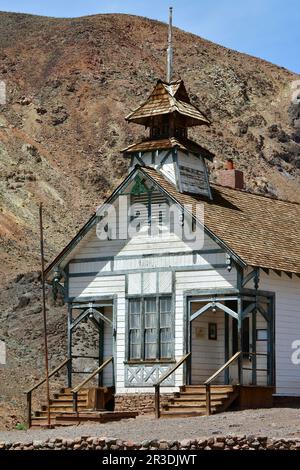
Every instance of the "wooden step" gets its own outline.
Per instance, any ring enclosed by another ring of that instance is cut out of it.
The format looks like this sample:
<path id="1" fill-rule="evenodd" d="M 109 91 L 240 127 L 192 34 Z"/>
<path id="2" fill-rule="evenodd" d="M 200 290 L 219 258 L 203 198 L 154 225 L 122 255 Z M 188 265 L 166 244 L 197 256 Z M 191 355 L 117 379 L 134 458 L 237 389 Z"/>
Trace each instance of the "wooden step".
<path id="1" fill-rule="evenodd" d="M 162 417 L 170 418 L 173 417 L 189 417 L 206 415 L 207 411 L 206 410 L 207 406 L 206 399 L 206 387 L 203 385 L 188 385 L 180 387 L 180 392 L 173 393 L 173 397 L 168 399 L 167 403 L 162 406 Z M 238 395 L 238 387 L 223 385 L 215 385 L 210 388 L 211 404 L 211 413 L 215 413 L 224 411 L 231 405 Z"/>
<path id="2" fill-rule="evenodd" d="M 164 411 L 164 409 L 161 413 L 161 417 L 164 418 L 185 418 L 192 417 L 203 416 L 207 413 L 204 411 Z"/>
<path id="3" fill-rule="evenodd" d="M 181 398 L 182 397 L 178 398 L 171 398 L 169 401 L 169 403 L 174 404 L 181 404 L 193 405 L 205 404 L 206 406 L 206 400 L 204 399 L 200 400 Z M 222 399 L 212 399 L 211 402 L 213 404 L 219 404 L 224 402 L 224 400 Z"/>
<path id="4" fill-rule="evenodd" d="M 50 405 L 50 412 L 55 413 L 69 411 L 73 411 L 73 406 L 71 405 L 54 405 L 56 406 Z M 47 412 L 48 407 L 46 406 L 42 406 L 41 409 L 42 412 Z M 78 406 L 78 410 L 86 410 L 86 406 Z"/>
<path id="5" fill-rule="evenodd" d="M 174 410 L 191 411 L 196 410 L 194 411 L 202 410 L 206 410 L 206 403 L 204 404 L 205 403 L 197 405 L 180 404 L 176 405 L 178 404 L 171 405 L 173 404 L 169 404 L 164 407 L 165 410 Z M 222 405 L 222 401 L 218 403 L 211 406 L 211 410 L 214 411 L 217 409 L 217 406 L 221 406 Z"/>
<path id="6" fill-rule="evenodd" d="M 69 388 L 65 387 L 67 388 L 62 388 L 59 390 L 59 394 L 63 394 L 72 395 L 72 388 Z M 83 394 L 81 395 L 86 394 L 87 396 L 88 392 L 88 389 L 81 389 L 78 393 L 78 395 Z"/>
<path id="7" fill-rule="evenodd" d="M 206 387 L 205 386 L 197 385 L 187 385 L 180 387 L 180 391 L 183 392 L 203 393 L 207 392 L 206 391 Z M 235 387 L 231 386 L 227 386 L 215 385 L 211 387 L 211 393 L 218 393 L 222 392 L 229 393 L 233 391 Z"/>
<path id="8" fill-rule="evenodd" d="M 72 405 L 73 401 L 74 400 L 70 397 L 69 399 L 64 398 L 64 399 L 59 398 L 55 398 L 50 400 L 50 405 L 62 404 L 63 405 Z M 79 404 L 86 405 L 87 401 L 86 398 L 78 398 L 77 403 Z M 43 405 L 45 405 L 44 402 Z"/>
<path id="9" fill-rule="evenodd" d="M 59 414 L 64 413 L 62 414 L 69 413 L 74 413 L 73 409 L 69 409 L 71 410 L 64 410 L 60 412 L 50 410 L 50 416 L 56 417 Z M 34 412 L 33 417 L 46 417 L 48 416 L 48 412 L 47 410 L 41 411 L 39 410 Z M 84 410 L 86 410 L 85 407 Z"/>
<path id="10" fill-rule="evenodd" d="M 135 418 L 139 414 L 136 412 L 121 412 L 109 411 L 105 410 L 103 411 L 85 411 L 77 413 L 65 414 L 61 414 L 56 417 L 56 423 L 59 424 L 61 423 L 71 425 L 89 421 L 96 422 L 104 423 L 112 421 L 117 421 L 123 419 Z"/>
<path id="11" fill-rule="evenodd" d="M 187 399 L 191 398 L 192 399 L 206 399 L 206 393 L 200 392 L 201 393 L 189 392 L 176 392 L 174 395 L 179 398 L 180 397 L 186 397 Z M 222 398 L 227 398 L 230 394 L 230 392 L 227 393 L 223 392 L 215 392 L 210 394 L 212 399 L 217 398 L 217 399 Z"/>

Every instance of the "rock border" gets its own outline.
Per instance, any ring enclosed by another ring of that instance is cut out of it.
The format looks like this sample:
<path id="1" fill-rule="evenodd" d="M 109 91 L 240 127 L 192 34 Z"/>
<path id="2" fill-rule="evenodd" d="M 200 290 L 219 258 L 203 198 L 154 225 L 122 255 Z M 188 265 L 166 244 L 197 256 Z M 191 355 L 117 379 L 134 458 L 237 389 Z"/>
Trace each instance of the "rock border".
<path id="1" fill-rule="evenodd" d="M 243 435 L 231 435 L 229 436 L 219 436 L 207 438 L 191 439 L 186 439 L 179 441 L 157 440 L 146 440 L 139 442 L 131 441 L 127 441 L 115 438 L 82 436 L 73 439 L 59 438 L 50 438 L 44 441 L 40 440 L 35 440 L 27 443 L 15 442 L 0 442 L 0 450 L 94 450 L 109 450 L 113 451 L 118 450 L 199 450 L 300 450 L 300 439 L 269 438 L 265 436 Z"/>

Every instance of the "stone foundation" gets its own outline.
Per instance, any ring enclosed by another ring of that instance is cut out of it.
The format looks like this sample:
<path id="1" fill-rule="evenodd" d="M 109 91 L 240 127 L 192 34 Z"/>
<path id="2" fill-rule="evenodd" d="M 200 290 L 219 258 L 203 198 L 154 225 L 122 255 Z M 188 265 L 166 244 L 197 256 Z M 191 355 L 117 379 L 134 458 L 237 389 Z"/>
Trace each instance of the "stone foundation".
<path id="1" fill-rule="evenodd" d="M 155 397 L 154 393 L 133 393 L 131 394 L 120 394 L 115 396 L 115 411 L 135 411 L 141 414 L 150 413 L 154 413 L 155 409 Z M 170 394 L 161 394 L 160 397 L 161 406 L 166 403 L 168 399 L 174 395 Z"/>
<path id="2" fill-rule="evenodd" d="M 261 450 L 300 450 L 300 439 L 271 439 L 265 436 L 234 436 L 221 436 L 204 439 L 195 438 L 178 441 L 157 440 L 155 438 L 139 442 L 127 441 L 115 438 L 97 437 L 78 437 L 74 439 L 52 438 L 45 441 L 33 441 L 25 443 L 17 442 L 0 442 L 0 452 L 3 450 L 99 450 L 97 451 L 108 450 L 112 451 L 119 450 L 180 450 Z"/>

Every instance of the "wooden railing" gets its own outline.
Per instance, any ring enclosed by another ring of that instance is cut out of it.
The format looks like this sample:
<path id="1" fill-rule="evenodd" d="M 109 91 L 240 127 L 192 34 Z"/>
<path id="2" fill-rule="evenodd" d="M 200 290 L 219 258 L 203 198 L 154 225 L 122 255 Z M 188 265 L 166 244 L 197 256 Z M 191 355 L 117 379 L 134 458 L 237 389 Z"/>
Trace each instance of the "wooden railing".
<path id="1" fill-rule="evenodd" d="M 72 389 L 73 399 L 73 411 L 76 412 L 78 411 L 78 394 L 81 389 L 93 378 L 98 374 L 103 371 L 106 366 L 111 362 L 113 361 L 113 356 L 111 356 L 105 361 L 94 371 L 82 382 L 79 385 Z"/>
<path id="2" fill-rule="evenodd" d="M 43 379 L 32 387 L 32 388 L 25 392 L 27 397 L 27 425 L 29 429 L 31 426 L 31 422 L 32 416 L 31 418 L 32 410 L 32 392 L 38 388 L 46 382 L 47 378 L 46 377 Z M 49 374 L 48 378 L 50 378 L 58 372 L 65 366 L 68 364 L 70 359 L 65 359 L 64 361 L 53 370 Z"/>
<path id="3" fill-rule="evenodd" d="M 252 368 L 244 368 L 242 364 L 242 358 L 245 356 L 265 356 L 269 357 L 267 353 L 262 353 L 246 352 L 238 351 L 222 366 L 211 376 L 204 382 L 206 389 L 206 414 L 209 415 L 211 414 L 211 382 L 214 380 L 237 360 L 239 361 L 238 372 L 238 381 L 239 385 L 243 385 L 243 370 L 252 370 Z M 258 371 L 268 371 L 268 369 L 255 369 Z"/>
<path id="4" fill-rule="evenodd" d="M 156 384 L 154 384 L 155 390 L 155 414 L 156 418 L 160 418 L 160 387 L 161 383 L 173 373 L 184 363 L 190 358 L 191 354 L 192 353 L 188 353 L 180 359 L 175 365 L 164 374 L 162 375 Z"/>
<path id="5" fill-rule="evenodd" d="M 211 376 L 204 382 L 205 388 L 206 386 L 206 411 L 207 415 L 211 415 L 211 382 L 215 379 L 223 372 L 234 362 L 239 358 L 241 357 L 242 353 L 243 352 L 239 351 L 235 354 L 221 367 Z M 240 371 L 240 366 L 239 369 Z"/>

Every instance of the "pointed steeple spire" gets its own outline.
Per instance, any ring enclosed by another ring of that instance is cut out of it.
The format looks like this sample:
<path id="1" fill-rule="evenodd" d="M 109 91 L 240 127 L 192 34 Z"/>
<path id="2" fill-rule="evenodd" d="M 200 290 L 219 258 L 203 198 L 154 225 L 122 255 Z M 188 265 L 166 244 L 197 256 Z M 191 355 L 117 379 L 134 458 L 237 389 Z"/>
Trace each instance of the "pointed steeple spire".
<path id="1" fill-rule="evenodd" d="M 200 194 L 211 198 L 207 169 L 205 160 L 212 160 L 213 156 L 210 152 L 188 138 L 188 128 L 196 126 L 210 125 L 210 120 L 191 102 L 183 81 L 179 80 L 174 81 L 172 75 L 173 70 L 172 63 L 173 56 L 172 39 L 172 7 L 170 7 L 169 14 L 168 46 L 167 51 L 167 81 L 158 80 L 151 94 L 144 102 L 126 117 L 127 121 L 142 125 L 149 129 L 149 136 L 145 140 L 131 145 L 123 150 L 124 157 L 129 157 L 131 161 L 130 170 L 136 165 L 150 166 L 158 171 L 181 192 Z"/>
<path id="2" fill-rule="evenodd" d="M 168 38 L 167 59 L 167 83 L 171 84 L 172 79 L 173 69 L 173 57 L 172 36 L 172 13 L 173 9 L 171 6 L 169 9 L 169 19 Z"/>

